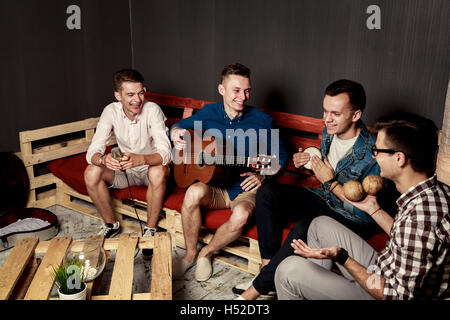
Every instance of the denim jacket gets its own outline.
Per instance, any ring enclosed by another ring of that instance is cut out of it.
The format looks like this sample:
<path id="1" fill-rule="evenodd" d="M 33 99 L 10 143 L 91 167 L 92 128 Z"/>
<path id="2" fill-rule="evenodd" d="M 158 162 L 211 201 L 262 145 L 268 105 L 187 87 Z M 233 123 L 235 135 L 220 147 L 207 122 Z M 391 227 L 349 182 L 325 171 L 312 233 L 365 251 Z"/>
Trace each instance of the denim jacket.
<path id="1" fill-rule="evenodd" d="M 371 147 L 375 144 L 375 140 L 361 120 L 358 124 L 361 130 L 357 139 L 351 150 L 338 162 L 334 174 L 338 181 L 342 185 L 349 180 L 357 180 L 362 183 L 363 179 L 367 176 L 373 174 L 380 175 L 380 169 L 376 161 L 372 156 Z M 346 201 L 343 204 L 330 190 L 307 188 L 321 197 L 333 210 L 360 225 L 366 225 L 374 222 L 369 215 L 355 207 Z M 328 134 L 325 126 L 322 135 L 321 148 L 321 152 L 323 160 L 327 156 L 334 136 Z"/>

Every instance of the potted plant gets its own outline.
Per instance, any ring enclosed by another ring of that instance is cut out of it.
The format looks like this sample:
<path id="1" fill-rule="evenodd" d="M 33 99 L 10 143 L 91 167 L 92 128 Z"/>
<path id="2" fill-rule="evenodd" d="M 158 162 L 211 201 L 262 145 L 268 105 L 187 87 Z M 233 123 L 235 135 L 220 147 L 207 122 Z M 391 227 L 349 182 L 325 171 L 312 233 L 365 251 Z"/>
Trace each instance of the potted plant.
<path id="1" fill-rule="evenodd" d="M 53 269 L 52 277 L 53 277 L 58 288 L 60 300 L 86 300 L 86 273 L 84 269 L 84 261 L 77 259 L 73 259 L 69 261 L 61 264 L 57 267 L 52 267 Z"/>

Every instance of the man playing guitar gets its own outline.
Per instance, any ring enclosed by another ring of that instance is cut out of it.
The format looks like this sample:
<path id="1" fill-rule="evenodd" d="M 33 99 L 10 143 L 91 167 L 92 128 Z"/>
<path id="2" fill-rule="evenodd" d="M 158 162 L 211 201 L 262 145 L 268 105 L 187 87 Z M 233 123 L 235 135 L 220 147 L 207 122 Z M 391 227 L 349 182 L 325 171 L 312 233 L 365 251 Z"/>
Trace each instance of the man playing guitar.
<path id="1" fill-rule="evenodd" d="M 218 187 L 199 182 L 190 185 L 186 192 L 181 211 L 183 229 L 186 246 L 186 254 L 178 263 L 174 263 L 173 278 L 180 278 L 192 266 L 197 263 L 195 277 L 197 281 L 207 281 L 212 275 L 212 267 L 211 258 L 214 252 L 224 247 L 239 237 L 255 208 L 255 197 L 257 189 L 264 183 L 264 176 L 248 170 L 234 171 L 231 181 Z M 267 132 L 267 141 L 263 148 L 260 144 L 258 150 L 265 148 L 269 154 L 274 153 L 278 160 L 282 172 L 286 166 L 288 157 L 283 145 L 279 139 L 270 139 L 273 126 L 273 120 L 270 116 L 256 108 L 245 105 L 250 96 L 250 69 L 238 63 L 234 63 L 223 68 L 221 82 L 218 86 L 218 91 L 223 97 L 223 102 L 206 105 L 192 116 L 181 121 L 174 125 L 171 130 L 171 138 L 177 150 L 186 148 L 186 142 L 183 138 L 187 129 L 194 129 L 194 123 L 199 120 L 204 130 L 212 129 L 219 130 L 226 141 L 227 146 L 230 142 L 236 147 L 239 134 L 251 129 L 257 133 L 257 144 L 262 143 L 259 138 L 260 132 Z M 202 220 L 201 213 L 201 207 L 212 209 L 230 208 L 232 213 L 229 219 L 217 229 L 209 244 L 204 247 L 198 252 L 197 247 L 198 238 Z M 246 139 L 242 156 L 248 157 L 251 148 L 255 147 L 250 139 Z M 231 129 L 238 133 L 230 136 Z"/>

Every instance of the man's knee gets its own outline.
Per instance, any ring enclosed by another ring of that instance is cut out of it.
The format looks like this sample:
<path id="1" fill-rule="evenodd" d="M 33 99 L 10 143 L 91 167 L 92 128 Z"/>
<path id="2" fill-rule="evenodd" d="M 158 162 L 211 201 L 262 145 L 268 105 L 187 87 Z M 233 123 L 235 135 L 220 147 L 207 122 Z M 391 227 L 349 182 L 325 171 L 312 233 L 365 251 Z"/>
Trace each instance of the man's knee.
<path id="1" fill-rule="evenodd" d="M 90 164 L 91 165 L 88 165 L 84 172 L 84 180 L 86 184 L 88 187 L 96 184 L 101 180 L 103 172 L 102 168 L 98 166 Z"/>
<path id="2" fill-rule="evenodd" d="M 208 187 L 205 183 L 197 182 L 199 183 L 192 184 L 186 191 L 185 196 L 183 202 L 183 206 L 191 206 L 200 204 L 201 200 L 207 195 L 208 191 Z"/>
<path id="3" fill-rule="evenodd" d="M 289 256 L 282 261 L 278 266 L 276 270 L 275 277 L 280 276 L 285 276 L 299 272 L 300 268 L 299 268 L 303 262 L 307 260 L 306 259 L 302 257 L 295 255 L 291 255 L 293 256 Z"/>
<path id="4" fill-rule="evenodd" d="M 289 287 L 295 286 L 299 286 L 302 282 L 303 277 L 307 277 L 309 266 L 311 262 L 304 258 L 296 255 L 292 255 L 283 260 L 278 266 L 276 270 L 274 278 L 276 287 L 282 284 L 284 288 Z"/>
<path id="5" fill-rule="evenodd" d="M 150 166 L 148 172 L 148 176 L 150 184 L 156 186 L 164 184 L 166 182 L 169 175 L 169 168 L 166 166 L 158 165 L 160 166 Z"/>
<path id="6" fill-rule="evenodd" d="M 233 232 L 238 231 L 244 228 L 244 227 L 247 223 L 254 209 L 254 205 L 249 202 L 245 201 L 243 201 L 239 203 L 233 208 L 232 214 L 229 220 L 230 221 L 231 231 Z"/>
<path id="7" fill-rule="evenodd" d="M 334 227 L 332 226 L 337 222 L 333 219 L 331 217 L 325 216 L 321 216 L 314 218 L 311 223 L 308 230 L 308 238 L 313 236 L 317 237 L 317 235 L 323 234 L 327 234 L 332 231 L 333 231 Z"/>

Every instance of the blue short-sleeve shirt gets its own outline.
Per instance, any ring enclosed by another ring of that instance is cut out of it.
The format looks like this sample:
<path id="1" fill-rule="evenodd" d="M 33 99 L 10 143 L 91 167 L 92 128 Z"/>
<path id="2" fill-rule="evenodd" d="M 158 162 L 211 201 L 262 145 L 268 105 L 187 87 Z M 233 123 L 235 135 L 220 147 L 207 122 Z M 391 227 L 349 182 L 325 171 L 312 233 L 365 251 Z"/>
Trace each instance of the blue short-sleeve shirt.
<path id="1" fill-rule="evenodd" d="M 282 142 L 279 138 L 278 130 L 274 129 L 274 123 L 272 117 L 257 108 L 249 106 L 245 106 L 242 114 L 234 119 L 230 119 L 225 111 L 223 102 L 218 103 L 207 104 L 190 117 L 182 120 L 171 127 L 177 127 L 185 129 L 193 129 L 200 126 L 202 130 L 208 130 L 212 129 L 220 133 L 224 140 L 224 144 L 228 143 L 233 145 L 235 150 L 235 155 L 249 157 L 258 154 L 263 154 L 276 155 L 281 167 L 281 173 L 285 170 L 288 160 L 288 156 Z M 248 169 L 241 169 L 236 173 L 236 177 L 230 185 L 224 186 L 227 190 L 231 201 L 244 190 L 239 186 L 246 177 L 241 177 L 238 173 L 249 171 Z M 245 144 L 242 138 L 245 137 Z"/>

